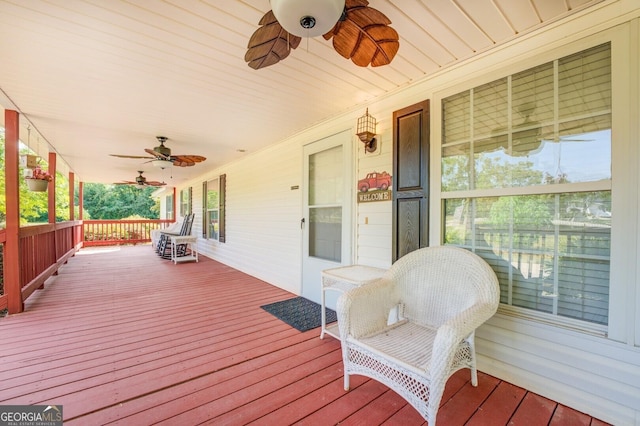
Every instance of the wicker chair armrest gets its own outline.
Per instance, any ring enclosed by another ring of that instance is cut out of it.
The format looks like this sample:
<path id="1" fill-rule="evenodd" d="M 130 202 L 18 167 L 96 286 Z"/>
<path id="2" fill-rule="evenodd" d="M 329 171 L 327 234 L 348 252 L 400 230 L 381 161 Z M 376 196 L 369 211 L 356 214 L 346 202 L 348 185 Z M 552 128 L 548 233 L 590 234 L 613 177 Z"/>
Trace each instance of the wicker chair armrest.
<path id="1" fill-rule="evenodd" d="M 445 324 L 452 327 L 456 330 L 456 335 L 459 340 L 464 339 L 496 313 L 498 307 L 498 303 L 478 303 L 464 310 L 447 320 Z"/>
<path id="2" fill-rule="evenodd" d="M 447 371 L 446 367 L 451 363 L 451 359 L 461 341 L 471 335 L 474 331 L 494 314 L 497 309 L 497 305 L 485 303 L 471 306 L 448 320 L 438 328 L 437 334 L 433 344 L 431 366 L 431 371 Z"/>
<path id="3" fill-rule="evenodd" d="M 395 287 L 392 281 L 380 279 L 374 282 L 348 291 L 342 294 L 338 300 L 337 305 L 338 323 L 341 337 L 345 339 L 349 337 L 357 339 L 386 328 L 390 310 L 398 305 L 399 299 L 395 292 Z"/>

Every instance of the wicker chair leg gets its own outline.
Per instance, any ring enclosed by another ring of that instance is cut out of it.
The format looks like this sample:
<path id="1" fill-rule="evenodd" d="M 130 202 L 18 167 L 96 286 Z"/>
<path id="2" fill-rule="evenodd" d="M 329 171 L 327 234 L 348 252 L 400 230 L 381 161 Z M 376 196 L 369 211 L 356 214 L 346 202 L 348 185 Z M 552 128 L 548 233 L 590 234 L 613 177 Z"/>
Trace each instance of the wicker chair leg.
<path id="1" fill-rule="evenodd" d="M 477 370 L 476 356 L 475 349 L 475 331 L 473 331 L 466 340 L 468 341 L 471 357 L 471 362 L 469 367 L 471 376 L 471 383 L 473 387 L 477 387 L 478 383 Z"/>

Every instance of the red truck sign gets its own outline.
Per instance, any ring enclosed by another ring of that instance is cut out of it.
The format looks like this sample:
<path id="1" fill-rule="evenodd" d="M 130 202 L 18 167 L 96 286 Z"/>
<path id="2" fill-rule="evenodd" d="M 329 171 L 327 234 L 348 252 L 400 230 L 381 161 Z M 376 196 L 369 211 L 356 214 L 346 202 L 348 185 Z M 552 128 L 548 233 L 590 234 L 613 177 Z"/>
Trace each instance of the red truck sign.
<path id="1" fill-rule="evenodd" d="M 392 176 L 386 172 L 373 172 L 367 174 L 366 178 L 358 180 L 358 188 L 361 192 L 365 192 L 370 189 L 387 190 L 392 184 Z"/>

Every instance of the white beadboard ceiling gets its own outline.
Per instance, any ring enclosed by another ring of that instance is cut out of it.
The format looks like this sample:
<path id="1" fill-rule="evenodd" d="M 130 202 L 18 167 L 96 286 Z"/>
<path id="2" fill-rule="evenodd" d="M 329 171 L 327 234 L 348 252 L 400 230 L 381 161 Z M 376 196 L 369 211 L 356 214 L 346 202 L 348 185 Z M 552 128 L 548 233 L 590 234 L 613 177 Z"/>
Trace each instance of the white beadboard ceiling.
<path id="1" fill-rule="evenodd" d="M 369 0 L 369 5 L 387 15 L 400 36 L 400 50 L 390 66 L 361 68 L 338 55 L 324 38 L 305 39 L 284 61 L 265 69 L 254 71 L 243 62 L 247 44 L 261 17 L 271 8 L 267 0 L 0 0 L 0 107 L 17 110 L 22 114 L 21 139 L 33 148 L 39 145 L 42 156 L 51 148 L 83 182 L 108 182 L 135 179 L 136 170 L 145 170 L 149 180 L 167 180 L 170 175 L 139 160 L 116 158 L 108 154 L 145 155 L 144 149 L 157 146 L 156 135 L 167 136 L 174 154 L 194 154 L 208 157 L 206 162 L 187 168 L 172 167 L 173 184 L 188 179 L 281 140 L 312 125 L 355 108 L 365 108 L 368 102 L 526 33 L 595 4 L 602 0 Z"/>

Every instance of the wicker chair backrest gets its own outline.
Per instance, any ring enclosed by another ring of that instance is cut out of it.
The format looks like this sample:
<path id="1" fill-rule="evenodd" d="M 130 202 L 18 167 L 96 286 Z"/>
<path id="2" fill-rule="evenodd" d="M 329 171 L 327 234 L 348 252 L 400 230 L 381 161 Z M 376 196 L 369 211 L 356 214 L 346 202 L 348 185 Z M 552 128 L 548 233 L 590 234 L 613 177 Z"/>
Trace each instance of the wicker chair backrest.
<path id="1" fill-rule="evenodd" d="M 456 314 L 477 303 L 496 303 L 499 299 L 499 287 L 495 273 L 479 256 L 467 250 L 451 246 L 443 246 L 417 250 L 399 259 L 386 274 L 385 278 L 395 282 L 396 296 L 401 305 L 401 316 L 422 326 L 438 327 Z"/>

